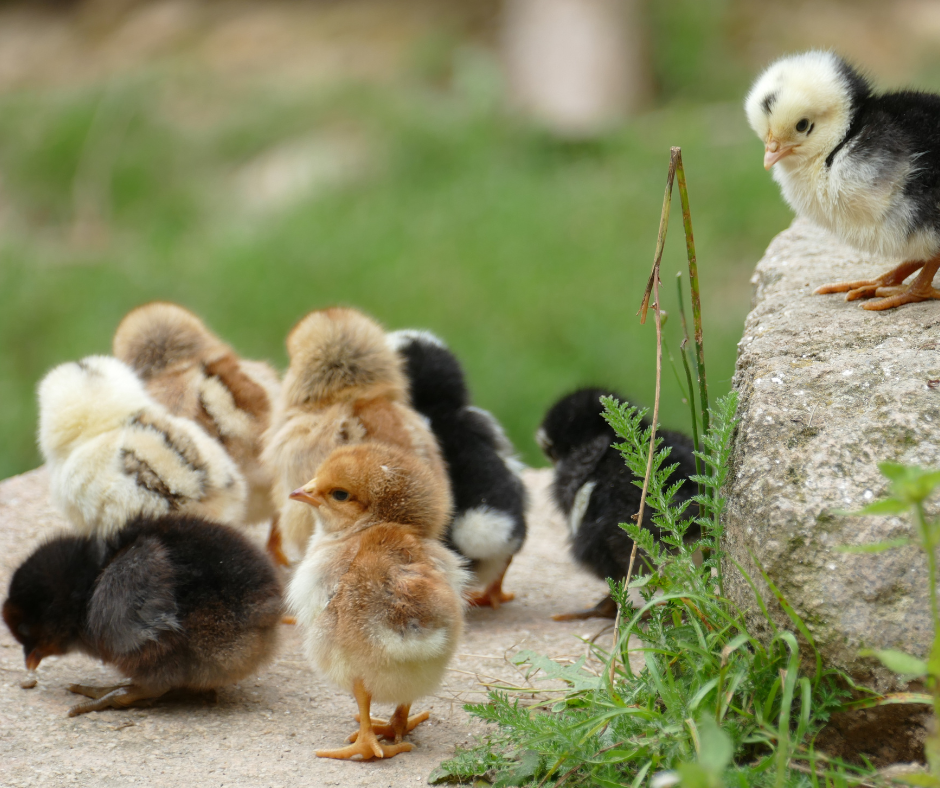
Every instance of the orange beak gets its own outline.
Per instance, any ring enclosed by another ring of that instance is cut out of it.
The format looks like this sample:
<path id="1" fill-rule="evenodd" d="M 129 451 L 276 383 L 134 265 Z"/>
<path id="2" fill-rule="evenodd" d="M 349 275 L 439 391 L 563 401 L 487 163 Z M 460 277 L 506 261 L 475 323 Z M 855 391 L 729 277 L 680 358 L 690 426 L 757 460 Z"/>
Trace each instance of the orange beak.
<path id="1" fill-rule="evenodd" d="M 303 502 L 315 507 L 322 505 L 325 500 L 318 494 L 312 493 L 303 487 L 295 490 L 289 495 L 289 499 Z"/>
<path id="2" fill-rule="evenodd" d="M 795 145 L 791 144 L 787 145 L 783 145 L 771 136 L 769 136 L 765 146 L 764 164 L 765 170 L 769 170 L 775 163 L 793 152 Z"/>
<path id="3" fill-rule="evenodd" d="M 30 671 L 35 671 L 38 667 L 45 655 L 42 651 L 40 647 L 36 647 L 26 656 L 25 660 L 26 668 Z"/>

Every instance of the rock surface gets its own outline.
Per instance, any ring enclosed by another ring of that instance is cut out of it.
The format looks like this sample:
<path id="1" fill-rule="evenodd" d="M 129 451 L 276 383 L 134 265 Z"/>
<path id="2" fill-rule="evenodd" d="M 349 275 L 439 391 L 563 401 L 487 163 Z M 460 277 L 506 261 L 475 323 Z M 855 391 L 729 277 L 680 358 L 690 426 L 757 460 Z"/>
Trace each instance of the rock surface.
<path id="1" fill-rule="evenodd" d="M 751 551 L 809 628 L 826 662 L 883 691 L 899 687 L 896 678 L 872 659 L 858 656 L 860 648 L 896 648 L 925 657 L 932 638 L 925 557 L 910 545 L 878 554 L 848 554 L 837 551 L 841 545 L 859 545 L 911 535 L 913 526 L 906 517 L 852 517 L 839 512 L 856 510 L 885 496 L 888 487 L 876 464 L 885 460 L 940 467 L 940 390 L 930 383 L 940 378 L 940 302 L 925 302 L 883 312 L 869 312 L 840 295 L 818 296 L 811 292 L 824 283 L 874 277 L 896 263 L 866 259 L 815 226 L 800 219 L 773 241 L 754 273 L 755 299 L 740 345 L 734 387 L 740 394 L 738 429 L 727 492 L 726 552 L 748 570 L 778 623 L 794 629 L 750 558 Z M 732 565 L 727 567 L 726 593 L 738 604 L 749 609 L 751 627 L 767 630 L 748 585 Z"/>
<path id="2" fill-rule="evenodd" d="M 469 746 L 482 726 L 471 721 L 461 705 L 485 699 L 486 683 L 499 682 L 528 687 L 524 673 L 508 659 L 523 647 L 558 658 L 582 656 L 587 649 L 579 637 L 610 639 L 610 622 L 553 622 L 552 613 L 591 606 L 606 593 L 607 586 L 573 565 L 564 547 L 568 527 L 546 495 L 549 471 L 528 471 L 526 480 L 533 498 L 528 541 L 507 574 L 506 589 L 517 593 L 517 599 L 497 610 L 470 610 L 464 640 L 439 693 L 416 704 L 416 709 L 431 709 L 431 718 L 410 735 L 416 750 L 382 762 L 354 763 L 315 758 L 315 749 L 340 746 L 355 726 L 355 700 L 318 676 L 302 656 L 300 637 L 294 627 L 284 626 L 278 658 L 257 676 L 219 692 L 216 701 L 200 696 L 161 699 L 152 708 L 100 712 L 69 718 L 65 713 L 77 698 L 65 689 L 70 682 L 103 685 L 121 680 L 114 671 L 83 655 L 47 658 L 40 667 L 38 687 L 27 690 L 19 686 L 25 675 L 22 649 L 0 623 L 0 785 L 37 787 L 70 785 L 115 788 L 135 785 L 199 788 L 217 787 L 294 788 L 333 786 L 399 787 L 425 785 L 429 774 L 460 745 Z M 48 477 L 42 469 L 0 483 L 0 590 L 5 591 L 14 568 L 47 536 L 67 526 L 48 503 Z M 254 535 L 261 543 L 266 529 L 257 529 Z"/>

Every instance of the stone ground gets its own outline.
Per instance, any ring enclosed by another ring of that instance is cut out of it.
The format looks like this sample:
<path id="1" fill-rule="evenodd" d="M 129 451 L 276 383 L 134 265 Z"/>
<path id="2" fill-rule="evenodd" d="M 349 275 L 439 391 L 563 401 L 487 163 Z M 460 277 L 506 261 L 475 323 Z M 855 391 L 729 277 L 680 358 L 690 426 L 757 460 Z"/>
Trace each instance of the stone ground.
<path id="1" fill-rule="evenodd" d="M 47 658 L 39 668 L 39 685 L 27 691 L 19 686 L 25 675 L 22 650 L 4 626 L 0 626 L 0 786 L 92 786 L 106 788 L 137 785 L 197 788 L 241 786 L 256 788 L 342 786 L 394 787 L 424 785 L 431 771 L 459 745 L 469 745 L 483 728 L 462 709 L 464 703 L 484 699 L 486 683 L 505 682 L 525 686 L 526 678 L 508 659 L 522 648 L 556 657 L 578 657 L 587 651 L 580 638 L 601 635 L 600 643 L 609 647 L 610 623 L 598 620 L 560 623 L 549 619 L 553 613 L 590 606 L 605 593 L 606 586 L 574 565 L 567 554 L 565 522 L 545 495 L 550 471 L 526 472 L 533 500 L 527 543 L 508 571 L 506 587 L 517 594 L 516 600 L 496 610 L 470 610 L 465 638 L 438 694 L 415 705 L 431 711 L 431 718 L 411 735 L 415 750 L 384 762 L 352 763 L 315 758 L 315 749 L 340 746 L 356 726 L 354 699 L 321 679 L 303 657 L 296 628 L 284 625 L 279 657 L 253 679 L 221 690 L 215 700 L 201 695 L 162 700 L 151 708 L 100 712 L 69 719 L 66 711 L 77 698 L 66 690 L 68 683 L 107 684 L 120 680 L 116 672 L 81 654 Z M 6 590 L 12 572 L 43 539 L 67 526 L 48 501 L 46 472 L 40 469 L 0 483 L 0 588 Z M 261 542 L 266 529 L 257 528 L 254 534 Z"/>

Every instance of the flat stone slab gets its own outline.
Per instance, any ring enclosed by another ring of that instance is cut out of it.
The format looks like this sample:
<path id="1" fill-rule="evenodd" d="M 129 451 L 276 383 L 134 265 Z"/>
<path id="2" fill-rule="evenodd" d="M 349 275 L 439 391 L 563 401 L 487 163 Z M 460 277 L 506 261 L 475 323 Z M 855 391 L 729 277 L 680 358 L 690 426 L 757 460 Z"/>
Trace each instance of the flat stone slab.
<path id="1" fill-rule="evenodd" d="M 546 495 L 551 471 L 527 471 L 526 479 L 533 501 L 527 542 L 507 573 L 506 589 L 516 593 L 516 599 L 498 610 L 470 610 L 464 640 L 438 694 L 415 705 L 417 710 L 430 709 L 431 717 L 410 735 L 416 749 L 386 761 L 358 763 L 315 758 L 315 749 L 343 746 L 345 737 L 356 728 L 354 699 L 319 677 L 303 657 L 297 628 L 284 625 L 277 659 L 254 678 L 219 691 L 216 701 L 201 695 L 162 700 L 150 708 L 100 712 L 69 718 L 66 711 L 78 698 L 67 691 L 68 683 L 106 684 L 120 681 L 118 673 L 83 655 L 46 658 L 40 667 L 38 687 L 25 691 L 18 684 L 25 675 L 22 648 L 0 624 L 0 784 L 7 786 L 92 786 L 102 788 L 135 785 L 195 788 L 225 786 L 316 788 L 323 786 L 414 786 L 426 783 L 429 774 L 460 745 L 469 746 L 483 724 L 472 722 L 461 705 L 485 699 L 486 684 L 504 682 L 525 687 L 525 676 L 508 659 L 522 648 L 552 656 L 577 658 L 588 650 L 582 640 L 603 633 L 600 642 L 609 648 L 610 622 L 553 622 L 551 614 L 591 606 L 606 593 L 606 585 L 579 569 L 568 557 L 566 524 Z M 49 503 L 47 473 L 41 469 L 0 483 L 0 586 L 5 594 L 13 571 L 43 539 L 68 527 Z M 260 527 L 252 533 L 261 544 L 267 531 Z"/>
<path id="2" fill-rule="evenodd" d="M 907 517 L 848 517 L 839 512 L 857 510 L 887 494 L 887 484 L 876 465 L 885 460 L 940 467 L 940 327 L 940 302 L 925 302 L 882 312 L 866 311 L 840 294 L 819 297 L 811 292 L 821 284 L 874 277 L 895 265 L 897 261 L 868 260 L 810 223 L 800 219 L 773 241 L 754 273 L 754 306 L 746 321 L 733 386 L 740 393 L 739 424 L 727 494 L 726 551 L 745 567 L 770 605 L 778 623 L 793 629 L 751 560 L 750 550 L 807 624 L 828 663 L 842 667 L 858 679 L 888 689 L 898 686 L 894 676 L 870 659 L 858 657 L 859 648 L 896 648 L 926 656 L 932 635 L 925 558 L 915 546 L 875 554 L 848 554 L 837 551 L 841 545 L 859 545 L 911 535 L 913 526 Z M 750 622 L 755 629 L 763 624 L 751 590 L 732 566 L 727 567 L 726 591 L 738 604 L 751 609 Z"/>

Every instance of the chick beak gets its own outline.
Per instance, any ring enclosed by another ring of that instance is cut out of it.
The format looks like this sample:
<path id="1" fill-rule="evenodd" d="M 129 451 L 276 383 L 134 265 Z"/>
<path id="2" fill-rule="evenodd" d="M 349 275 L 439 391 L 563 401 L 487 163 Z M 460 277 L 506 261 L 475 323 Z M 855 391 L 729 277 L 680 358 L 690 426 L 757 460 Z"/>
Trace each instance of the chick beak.
<path id="1" fill-rule="evenodd" d="M 26 655 L 25 662 L 27 670 L 32 671 L 36 670 L 44 656 L 40 647 L 36 647 Z"/>
<path id="2" fill-rule="evenodd" d="M 321 495 L 314 493 L 306 487 L 302 487 L 293 491 L 289 496 L 289 499 L 303 502 L 315 507 L 320 505 L 325 501 Z"/>
<path id="3" fill-rule="evenodd" d="M 773 137 L 769 137 L 765 145 L 764 168 L 768 170 L 778 161 L 793 152 L 795 145 L 783 145 Z"/>

